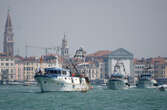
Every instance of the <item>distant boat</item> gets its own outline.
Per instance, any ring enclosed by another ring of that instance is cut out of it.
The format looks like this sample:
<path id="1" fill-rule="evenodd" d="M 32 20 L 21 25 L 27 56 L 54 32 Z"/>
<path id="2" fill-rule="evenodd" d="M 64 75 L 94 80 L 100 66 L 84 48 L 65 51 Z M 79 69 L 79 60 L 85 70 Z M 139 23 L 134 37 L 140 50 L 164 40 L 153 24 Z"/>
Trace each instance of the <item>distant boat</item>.
<path id="1" fill-rule="evenodd" d="M 120 89 L 125 89 L 129 87 L 131 85 L 129 85 L 127 77 L 123 74 L 121 73 L 120 68 L 121 70 L 121 65 L 122 65 L 124 72 L 125 70 L 124 65 L 121 63 L 117 62 L 117 63 L 114 67 L 114 72 L 111 76 L 107 83 L 107 88 L 115 90 Z"/>
<path id="2" fill-rule="evenodd" d="M 110 89 L 116 90 L 119 89 L 125 89 L 129 87 L 130 85 L 129 86 L 128 81 L 122 74 L 118 73 L 114 73 L 116 74 L 112 74 L 110 79 L 108 80 L 107 87 Z"/>
<path id="3" fill-rule="evenodd" d="M 141 74 L 139 77 L 139 78 L 136 85 L 138 88 L 150 88 L 154 87 L 155 83 L 156 83 L 154 79 L 153 79 L 151 74 Z"/>
<path id="4" fill-rule="evenodd" d="M 32 82 L 30 81 L 25 81 L 24 83 L 23 81 L 23 86 L 27 86 L 36 85 L 38 83 L 33 81 Z"/>
<path id="5" fill-rule="evenodd" d="M 160 89 L 158 90 L 162 91 L 166 91 L 164 87 L 162 86 L 158 88 Z"/>
<path id="6" fill-rule="evenodd" d="M 146 73 L 141 74 L 138 76 L 138 80 L 136 84 L 137 87 L 140 88 L 152 88 L 156 86 L 158 86 L 157 81 L 153 79 L 151 72 L 150 74 L 148 70 L 152 68 L 149 66 L 147 67 L 145 67 L 144 70 Z"/>
<path id="7" fill-rule="evenodd" d="M 89 80 L 88 78 L 83 76 L 84 75 L 70 74 L 70 70 L 61 68 L 45 68 L 45 72 L 43 73 L 40 72 L 36 73 L 35 78 L 35 79 L 38 83 L 40 87 L 41 91 L 41 92 L 56 91 L 82 91 L 84 92 L 89 90 L 90 88 Z"/>
<path id="8" fill-rule="evenodd" d="M 160 85 L 158 89 L 161 91 L 166 91 L 167 89 L 167 85 L 161 85 L 161 87 Z"/>
<path id="9" fill-rule="evenodd" d="M 140 88 L 155 88 L 153 87 L 158 86 L 157 81 L 153 79 L 153 77 L 151 73 L 150 74 L 148 70 L 152 68 L 149 66 L 147 67 L 144 68 L 145 73 L 143 73 L 138 76 L 138 80 L 136 84 L 137 87 Z"/>

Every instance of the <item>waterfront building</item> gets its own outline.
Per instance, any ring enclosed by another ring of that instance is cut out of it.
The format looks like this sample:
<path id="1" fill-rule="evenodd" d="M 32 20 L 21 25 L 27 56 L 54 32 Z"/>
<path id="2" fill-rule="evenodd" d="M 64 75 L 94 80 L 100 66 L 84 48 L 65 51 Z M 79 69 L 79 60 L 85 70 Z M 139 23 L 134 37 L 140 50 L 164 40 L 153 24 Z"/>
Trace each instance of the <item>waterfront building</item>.
<path id="1" fill-rule="evenodd" d="M 13 32 L 11 18 L 9 11 L 8 10 L 7 21 L 6 19 L 5 30 L 4 35 L 3 48 L 3 52 L 8 56 L 14 56 L 14 41 L 13 34 L 14 36 Z"/>
<path id="2" fill-rule="evenodd" d="M 106 75 L 105 68 L 105 60 L 107 55 L 111 54 L 112 51 L 106 50 L 102 50 L 98 51 L 94 53 L 90 54 L 86 56 L 86 61 L 88 62 L 92 62 L 97 63 L 95 64 L 99 67 L 97 68 L 100 68 L 100 79 L 106 79 L 108 75 L 107 73 Z"/>
<path id="3" fill-rule="evenodd" d="M 112 53 L 106 56 L 105 59 L 105 71 L 107 75 L 108 73 L 108 77 L 112 76 L 110 75 L 114 73 L 114 67 L 118 61 L 124 65 L 124 69 L 121 70 L 121 73 L 128 76 L 132 77 L 134 76 L 133 72 L 134 74 L 133 65 L 133 59 L 134 55 L 130 52 L 122 48 L 120 48 L 114 51 L 112 51 Z"/>
<path id="4" fill-rule="evenodd" d="M 141 74 L 143 74 L 147 73 L 152 74 L 153 78 L 157 80 L 160 84 L 167 83 L 167 59 L 163 57 L 157 57 L 153 58 L 149 58 L 135 59 L 134 62 L 134 68 L 136 77 Z M 149 67 L 148 71 L 145 71 L 144 67 L 145 69 L 145 67 Z"/>
<path id="5" fill-rule="evenodd" d="M 167 78 L 167 65 L 165 65 L 165 78 Z"/>
<path id="6" fill-rule="evenodd" d="M 24 76 L 24 80 L 27 81 L 35 81 L 34 78 L 35 72 L 39 70 L 40 68 L 43 72 L 44 70 L 44 68 L 53 67 L 62 67 L 60 63 L 59 62 L 58 56 L 46 55 L 48 56 L 43 56 L 42 58 L 32 57 L 28 57 L 23 60 L 24 70 L 24 74 L 23 72 Z"/>
<path id="7" fill-rule="evenodd" d="M 97 60 L 97 62 L 95 62 L 99 73 L 98 75 L 98 79 L 103 80 L 106 78 L 105 75 L 105 65 L 104 60 L 99 60 L 101 59 Z"/>
<path id="8" fill-rule="evenodd" d="M 80 73 L 84 74 L 86 76 L 91 80 L 101 79 L 100 74 L 100 68 L 93 62 L 83 62 L 85 63 L 81 63 L 77 65 L 77 68 L 79 72 Z"/>
<path id="9" fill-rule="evenodd" d="M 14 57 L 8 56 L 0 56 L 0 79 L 1 81 L 5 81 L 7 83 L 10 81 L 15 81 L 16 79 L 15 64 L 15 62 Z"/>
<path id="10" fill-rule="evenodd" d="M 167 78 L 166 75 L 167 77 L 167 73 L 165 73 L 165 69 L 167 65 L 166 59 L 162 57 L 156 57 L 158 58 L 154 58 L 152 59 L 152 63 L 154 66 L 154 78 L 157 79 Z"/>
<path id="11" fill-rule="evenodd" d="M 151 74 L 152 74 L 152 75 L 155 79 L 166 78 L 167 78 L 167 74 L 165 70 L 167 65 L 166 59 L 162 57 L 157 57 L 155 58 L 149 58 L 143 59 L 145 58 L 139 59 L 135 59 L 134 61 L 134 65 L 135 69 L 134 67 L 135 73 L 136 75 L 145 74 L 147 72 Z M 145 67 L 149 67 L 150 69 L 147 71 L 144 70 Z"/>
<path id="12" fill-rule="evenodd" d="M 151 60 L 150 59 L 146 59 L 142 58 L 143 59 L 134 59 L 134 68 L 135 76 L 137 77 L 141 75 L 142 74 L 152 74 L 150 75 L 154 76 L 154 65 L 153 65 Z M 145 68 L 149 68 L 146 72 Z"/>
<path id="13" fill-rule="evenodd" d="M 81 47 L 77 50 L 76 51 L 74 56 L 75 57 L 71 59 L 71 64 L 72 62 L 74 66 L 75 64 L 78 71 L 75 70 L 75 68 L 71 70 L 73 71 L 71 72 L 78 72 L 87 76 L 87 78 L 88 76 L 90 80 L 95 80 L 104 79 L 104 64 L 103 60 L 100 59 L 92 60 L 92 58 L 87 58 L 91 56 L 87 55 L 86 56 L 86 51 Z M 92 55 L 91 57 L 93 57 Z"/>
<path id="14" fill-rule="evenodd" d="M 102 60 L 108 55 L 112 53 L 112 51 L 106 50 L 101 50 L 94 53 L 90 54 L 89 53 L 86 57 L 86 61 L 95 61 L 100 59 L 101 60 Z"/>
<path id="15" fill-rule="evenodd" d="M 24 58 L 22 57 L 17 55 L 16 57 L 15 55 L 15 62 L 16 72 L 15 70 L 16 74 L 16 80 L 19 81 L 24 81 L 24 62 L 23 64 Z"/>
<path id="16" fill-rule="evenodd" d="M 34 57 L 28 57 L 26 58 L 25 58 L 23 62 L 24 64 L 23 63 L 24 67 L 24 74 L 23 72 L 24 76 L 24 81 L 34 81 L 34 76 L 37 69 L 41 67 L 40 66 L 39 60 Z"/>

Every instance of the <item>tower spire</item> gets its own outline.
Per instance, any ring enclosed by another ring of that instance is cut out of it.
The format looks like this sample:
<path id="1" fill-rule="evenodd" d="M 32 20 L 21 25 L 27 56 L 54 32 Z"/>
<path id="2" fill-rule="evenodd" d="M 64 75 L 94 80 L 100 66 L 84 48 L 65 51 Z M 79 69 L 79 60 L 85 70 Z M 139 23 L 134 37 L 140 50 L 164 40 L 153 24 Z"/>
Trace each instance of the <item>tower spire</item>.
<path id="1" fill-rule="evenodd" d="M 62 40 L 61 55 L 61 56 L 66 57 L 68 57 L 69 51 L 68 44 L 68 40 L 67 42 L 65 31 L 64 33 L 64 38 Z"/>
<path id="2" fill-rule="evenodd" d="M 14 44 L 13 35 L 12 24 L 10 14 L 10 10 L 8 9 L 7 17 L 5 27 L 4 37 L 3 48 L 3 52 L 8 56 L 13 56 L 14 54 Z"/>
<path id="3" fill-rule="evenodd" d="M 12 26 L 10 14 L 10 10 L 8 8 L 8 11 L 6 23 L 5 27 L 11 27 Z"/>

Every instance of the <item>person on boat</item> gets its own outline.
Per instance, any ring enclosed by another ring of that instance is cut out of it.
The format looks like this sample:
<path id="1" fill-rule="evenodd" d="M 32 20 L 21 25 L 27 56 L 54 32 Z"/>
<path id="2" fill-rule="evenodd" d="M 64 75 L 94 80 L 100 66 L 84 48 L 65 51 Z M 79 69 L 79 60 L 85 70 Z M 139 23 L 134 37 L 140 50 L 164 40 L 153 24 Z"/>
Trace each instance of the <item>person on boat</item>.
<path id="1" fill-rule="evenodd" d="M 42 73 L 41 68 L 38 68 L 37 73 L 41 75 Z"/>

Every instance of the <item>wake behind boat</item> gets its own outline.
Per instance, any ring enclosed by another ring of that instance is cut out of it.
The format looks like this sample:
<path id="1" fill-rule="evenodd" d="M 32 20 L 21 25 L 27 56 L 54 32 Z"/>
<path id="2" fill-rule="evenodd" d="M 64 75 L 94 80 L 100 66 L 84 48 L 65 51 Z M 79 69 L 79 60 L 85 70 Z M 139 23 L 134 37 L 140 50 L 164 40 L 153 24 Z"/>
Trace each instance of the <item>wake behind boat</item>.
<path id="1" fill-rule="evenodd" d="M 45 70 L 43 74 L 41 71 L 37 72 L 35 76 L 35 79 L 38 83 L 40 87 L 41 91 L 41 92 L 54 91 L 88 91 L 90 87 L 88 78 L 81 75 L 72 74 L 71 75 L 70 70 L 61 68 L 45 68 Z"/>

